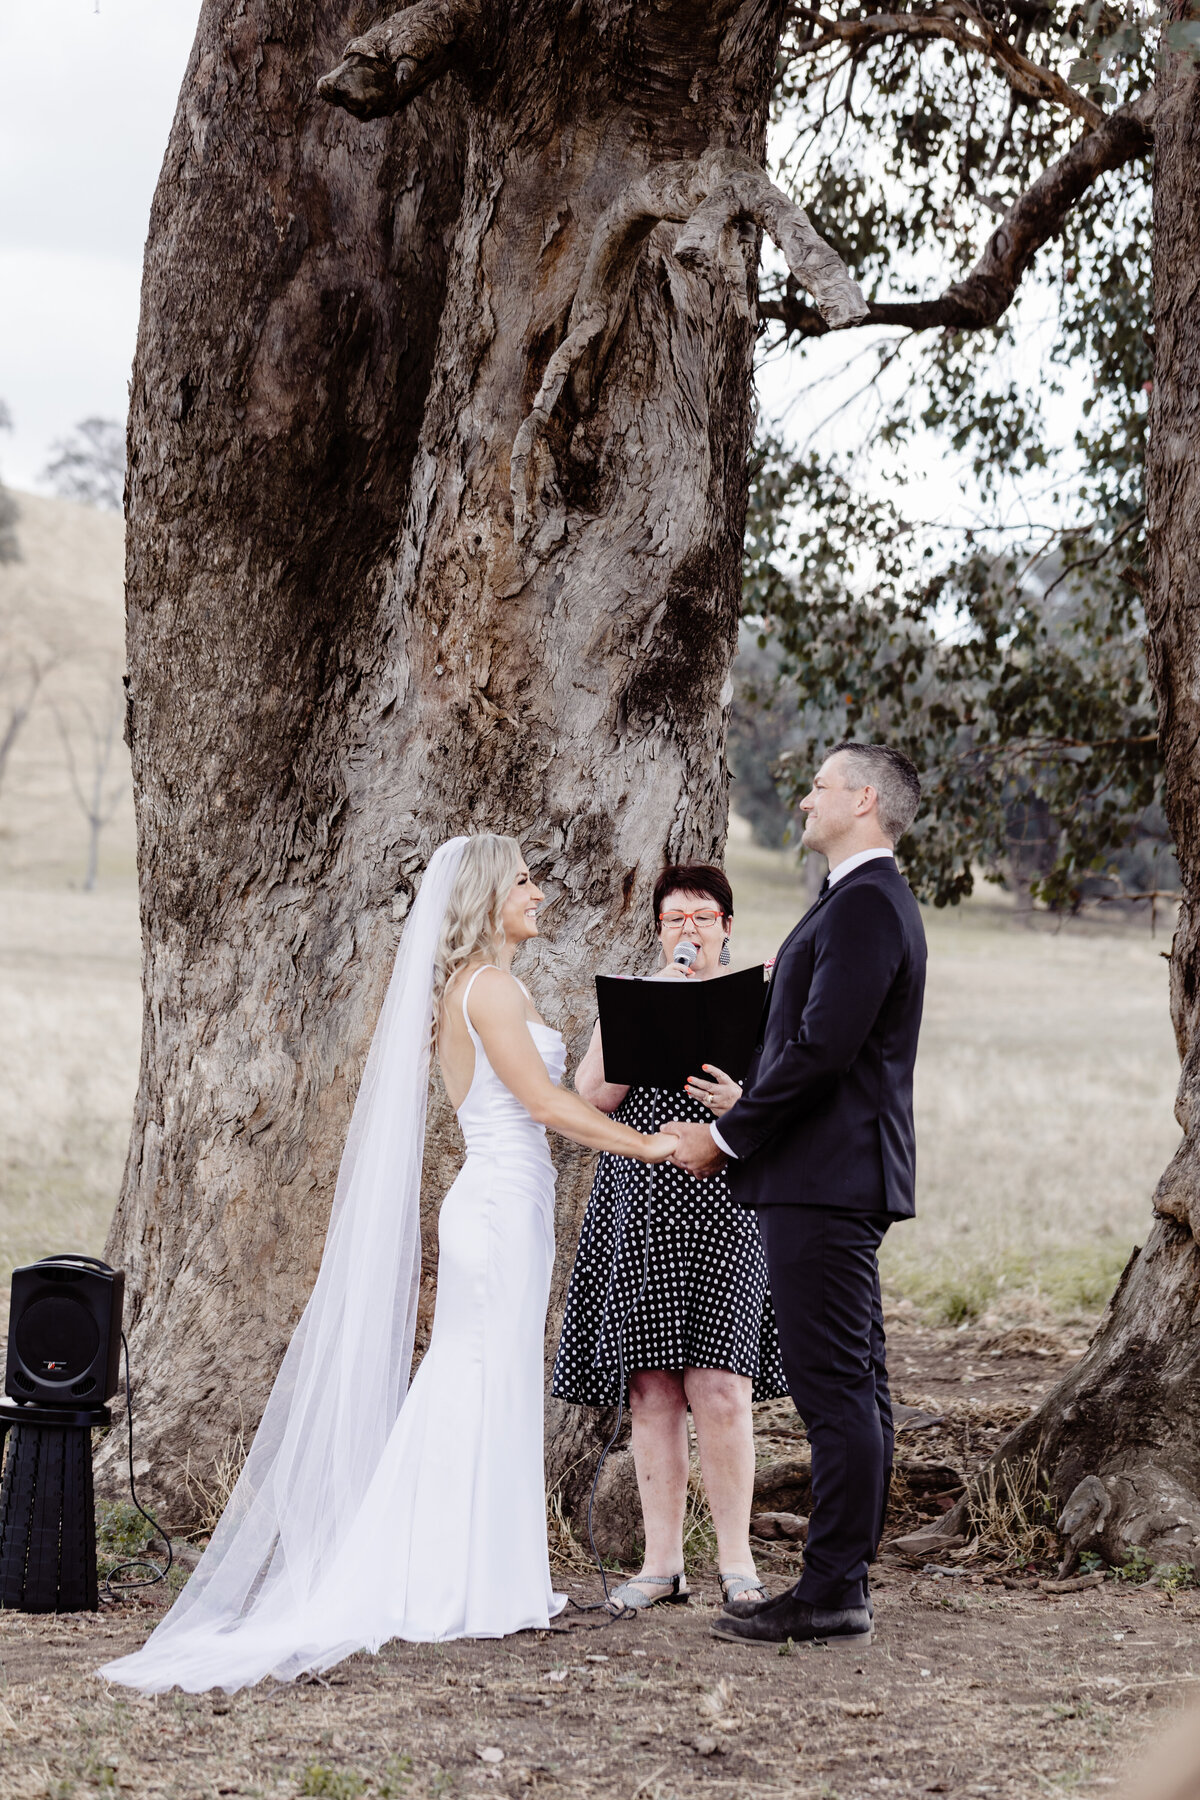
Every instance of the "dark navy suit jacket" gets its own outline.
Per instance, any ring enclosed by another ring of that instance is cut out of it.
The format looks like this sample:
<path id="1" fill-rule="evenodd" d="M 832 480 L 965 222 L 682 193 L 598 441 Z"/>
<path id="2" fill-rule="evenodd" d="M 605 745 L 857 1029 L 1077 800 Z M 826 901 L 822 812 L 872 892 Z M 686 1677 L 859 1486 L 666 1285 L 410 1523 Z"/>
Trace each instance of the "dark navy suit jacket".
<path id="1" fill-rule="evenodd" d="M 876 858 L 850 871 L 826 892 L 789 935 L 776 960 L 764 1008 L 761 1038 L 750 1063 L 742 1097 L 715 1126 L 736 1157 L 725 1169 L 732 1196 L 744 1206 L 807 1205 L 905 1217 L 915 1213 L 915 1152 L 912 1089 L 926 968 L 926 940 L 918 904 L 892 858 Z"/>

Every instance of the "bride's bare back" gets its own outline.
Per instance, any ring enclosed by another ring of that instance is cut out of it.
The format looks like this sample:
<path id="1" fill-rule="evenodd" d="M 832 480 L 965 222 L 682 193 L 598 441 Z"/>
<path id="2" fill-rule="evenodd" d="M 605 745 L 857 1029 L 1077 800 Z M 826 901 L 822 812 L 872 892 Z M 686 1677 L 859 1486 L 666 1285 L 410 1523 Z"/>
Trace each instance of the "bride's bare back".
<path id="1" fill-rule="evenodd" d="M 481 958 L 466 964 L 454 974 L 444 993 L 438 1024 L 437 1053 L 444 1084 L 452 1105 L 457 1112 L 470 1090 L 475 1068 L 475 1049 L 465 1022 L 461 994 L 476 971 L 491 966 L 499 977 L 505 973 Z M 514 977 L 508 975 L 504 978 L 514 985 L 524 1004 L 525 1023 L 544 1023 L 529 997 Z"/>

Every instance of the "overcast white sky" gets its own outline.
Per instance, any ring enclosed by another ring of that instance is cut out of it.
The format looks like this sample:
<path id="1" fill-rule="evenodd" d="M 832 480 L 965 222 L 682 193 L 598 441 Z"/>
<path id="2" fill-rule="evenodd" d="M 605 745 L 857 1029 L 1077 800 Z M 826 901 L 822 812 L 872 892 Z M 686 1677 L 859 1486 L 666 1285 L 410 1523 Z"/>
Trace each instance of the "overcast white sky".
<path id="1" fill-rule="evenodd" d="M 151 200 L 201 5 L 195 0 L 0 0 L 0 397 L 8 406 L 15 429 L 0 434 L 0 473 L 12 487 L 34 488 L 52 443 L 88 415 L 124 418 L 137 323 L 141 262 Z"/>
<path id="2" fill-rule="evenodd" d="M 13 430 L 0 432 L 0 477 L 17 488 L 37 488 L 54 442 L 88 415 L 124 419 L 137 325 L 141 263 L 149 211 L 201 0 L 0 0 L 0 397 L 11 413 Z M 759 373 L 759 395 L 768 415 L 783 419 L 785 434 L 797 441 L 863 379 L 859 371 L 814 390 L 812 380 L 845 359 L 846 344 L 829 338 L 802 355 L 775 357 Z M 944 513 L 951 470 L 943 447 L 931 440 L 911 447 L 907 504 L 919 515 Z M 853 407 L 823 437 L 833 447 L 845 447 L 863 436 Z"/>
<path id="3" fill-rule="evenodd" d="M 11 414 L 13 430 L 0 432 L 0 476 L 10 486 L 35 490 L 54 441 L 89 415 L 124 419 L 137 326 L 141 267 L 149 210 L 202 0 L 0 0 L 0 397 Z M 765 372 L 764 391 L 782 406 L 792 385 L 786 372 L 775 367 Z M 33 75 L 46 67 L 48 48 L 53 57 L 53 94 Z"/>

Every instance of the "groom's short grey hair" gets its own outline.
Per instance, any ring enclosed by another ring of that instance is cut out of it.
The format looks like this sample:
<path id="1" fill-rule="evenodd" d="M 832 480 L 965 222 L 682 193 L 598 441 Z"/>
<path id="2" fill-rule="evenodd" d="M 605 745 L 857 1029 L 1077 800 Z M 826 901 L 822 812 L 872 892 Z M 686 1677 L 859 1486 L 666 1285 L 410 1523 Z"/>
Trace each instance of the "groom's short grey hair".
<path id="1" fill-rule="evenodd" d="M 910 828 L 918 811 L 921 795 L 920 776 L 911 759 L 903 752 L 883 744 L 866 744 L 844 739 L 828 750 L 826 761 L 836 755 L 843 755 L 850 759 L 855 781 L 876 789 L 880 827 L 895 845 Z"/>

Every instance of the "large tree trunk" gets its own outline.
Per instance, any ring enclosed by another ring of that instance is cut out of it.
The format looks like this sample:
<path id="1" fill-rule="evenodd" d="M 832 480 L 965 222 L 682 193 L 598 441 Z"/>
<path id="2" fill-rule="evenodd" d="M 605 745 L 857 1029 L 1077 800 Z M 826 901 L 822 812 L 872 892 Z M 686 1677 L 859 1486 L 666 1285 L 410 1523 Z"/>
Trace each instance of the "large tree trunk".
<path id="1" fill-rule="evenodd" d="M 725 825 L 724 729 L 736 629 L 750 394 L 755 223 L 775 232 L 794 266 L 809 258 L 817 301 L 838 273 L 751 166 L 760 163 L 782 0 L 483 4 L 426 0 L 364 41 L 317 97 L 314 83 L 365 10 L 207 0 L 152 217 L 129 436 L 129 715 L 139 822 L 145 993 L 144 1055 L 128 1173 L 108 1249 L 129 1275 L 144 1485 L 175 1519 L 187 1510 L 178 1471 L 187 1456 L 202 1474 L 242 1422 L 252 1428 L 316 1271 L 348 1113 L 399 931 L 420 871 L 438 841 L 464 828 L 516 833 L 549 897 L 544 937 L 521 970 L 576 1054 L 589 1021 L 593 970 L 630 966 L 648 953 L 648 889 L 664 857 L 719 856 Z M 431 1222 L 460 1150 L 445 1105 L 433 1109 L 427 1189 Z M 571 1251 L 586 1190 L 587 1157 L 560 1155 L 559 1241 Z M 592 1442 L 587 1420 L 552 1419 L 551 1475 L 568 1468 Z"/>
<path id="2" fill-rule="evenodd" d="M 1155 116 L 1154 240 L 1155 370 L 1148 465 L 1149 557 L 1148 649 L 1159 702 L 1169 815 L 1185 897 L 1170 960 L 1172 1012 L 1182 1064 L 1176 1111 L 1185 1138 L 1155 1193 L 1155 1218 L 1144 1250 L 1134 1253 L 1085 1357 L 998 1453 L 1000 1462 L 1035 1457 L 1056 1505 L 1069 1566 L 1082 1551 L 1095 1550 L 1116 1565 L 1139 1549 L 1151 1563 L 1200 1567 L 1200 1084 L 1200 622 L 1200 318 L 1193 299 L 1200 263 L 1200 77 L 1189 57 L 1172 55 L 1162 73 Z M 940 1529 L 953 1532 L 967 1523 L 964 1507 Z"/>

